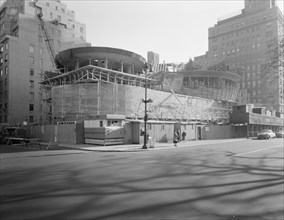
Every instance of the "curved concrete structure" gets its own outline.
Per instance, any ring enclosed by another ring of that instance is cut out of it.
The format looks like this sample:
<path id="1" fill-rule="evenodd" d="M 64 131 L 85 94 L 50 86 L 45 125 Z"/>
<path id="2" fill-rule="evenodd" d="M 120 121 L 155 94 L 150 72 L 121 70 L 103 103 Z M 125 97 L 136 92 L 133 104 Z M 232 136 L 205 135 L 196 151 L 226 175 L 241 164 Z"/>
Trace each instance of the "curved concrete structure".
<path id="1" fill-rule="evenodd" d="M 115 48 L 103 47 L 83 47 L 79 48 L 74 48 L 65 50 L 56 55 L 55 61 L 59 69 L 64 70 L 64 72 L 68 72 L 88 65 L 92 65 L 108 69 L 126 73 L 133 74 L 137 74 L 141 73 L 143 67 L 146 62 L 146 59 L 139 55 L 135 53 L 125 50 Z"/>
<path id="2" fill-rule="evenodd" d="M 120 49 L 104 47 L 86 47 L 70 49 L 60 52 L 56 57 L 56 62 L 59 68 L 62 68 L 62 74 L 49 79 L 44 82 L 52 85 L 52 118 L 58 120 L 81 120 L 93 118 L 95 115 L 106 114 L 120 114 L 124 115 L 128 118 L 143 119 L 145 113 L 143 100 L 145 97 L 145 85 L 147 85 L 148 91 L 148 97 L 154 101 L 148 104 L 148 117 L 152 119 L 175 120 L 208 120 L 212 121 L 221 120 L 228 120 L 231 102 L 236 102 L 239 89 L 239 81 L 240 77 L 236 74 L 228 72 L 216 71 L 195 71 L 173 72 L 158 72 L 146 78 L 144 74 L 141 76 L 146 60 L 141 56 L 132 52 Z"/>
<path id="3" fill-rule="evenodd" d="M 217 71 L 206 71 L 196 70 L 194 71 L 170 72 L 162 72 L 155 74 L 153 74 L 152 78 L 157 80 L 164 81 L 164 86 L 163 90 L 170 91 L 172 88 L 176 93 L 188 95 L 217 100 L 219 101 L 236 102 L 240 87 L 239 82 L 241 77 L 237 74 L 231 72 Z"/>

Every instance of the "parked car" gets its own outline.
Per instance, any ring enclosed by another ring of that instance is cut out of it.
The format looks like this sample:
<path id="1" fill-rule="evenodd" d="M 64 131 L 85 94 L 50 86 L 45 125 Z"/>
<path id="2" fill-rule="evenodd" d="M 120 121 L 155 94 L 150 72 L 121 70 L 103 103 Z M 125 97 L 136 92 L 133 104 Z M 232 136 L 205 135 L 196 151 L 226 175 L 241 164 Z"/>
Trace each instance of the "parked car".
<path id="1" fill-rule="evenodd" d="M 26 128 L 20 127 L 4 127 L 1 132 L 1 144 L 8 144 L 10 139 L 14 139 L 13 142 L 20 142 L 16 139 L 19 138 L 20 140 L 20 138 L 24 139 L 23 138 L 27 137 L 27 132 Z"/>
<path id="2" fill-rule="evenodd" d="M 272 130 L 268 129 L 265 129 L 263 130 L 257 135 L 258 139 L 266 139 L 275 138 L 276 136 L 276 135 Z"/>
<path id="3" fill-rule="evenodd" d="M 284 130 L 279 130 L 281 131 L 276 132 L 276 137 L 279 138 L 284 138 Z"/>

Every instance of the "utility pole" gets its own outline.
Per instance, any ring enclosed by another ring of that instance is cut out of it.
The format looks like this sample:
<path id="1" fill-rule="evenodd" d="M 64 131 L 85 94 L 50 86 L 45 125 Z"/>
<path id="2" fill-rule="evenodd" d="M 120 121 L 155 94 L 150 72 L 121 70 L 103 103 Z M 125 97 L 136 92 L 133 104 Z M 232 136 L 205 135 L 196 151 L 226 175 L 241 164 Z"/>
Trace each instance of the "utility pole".
<path id="1" fill-rule="evenodd" d="M 142 149 L 147 149 L 147 122 L 148 118 L 147 107 L 147 103 L 151 103 L 154 101 L 150 99 L 147 99 L 147 81 L 148 67 L 149 67 L 147 63 L 146 62 L 144 68 L 145 74 L 145 99 L 146 100 L 142 99 L 142 102 L 146 103 L 145 104 L 145 108 L 144 112 L 145 110 L 144 121 L 144 143 L 142 147 Z"/>

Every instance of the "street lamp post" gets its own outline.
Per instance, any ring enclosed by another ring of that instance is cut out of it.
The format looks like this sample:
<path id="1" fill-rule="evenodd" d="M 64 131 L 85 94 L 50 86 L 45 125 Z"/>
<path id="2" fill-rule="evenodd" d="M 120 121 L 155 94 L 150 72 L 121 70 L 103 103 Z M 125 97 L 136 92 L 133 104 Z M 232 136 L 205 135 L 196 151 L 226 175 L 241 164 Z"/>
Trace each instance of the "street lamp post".
<path id="1" fill-rule="evenodd" d="M 147 149 L 147 122 L 148 118 L 147 107 L 147 103 L 149 103 L 153 102 L 150 98 L 148 101 L 147 96 L 147 77 L 148 69 L 148 65 L 149 64 L 145 63 L 145 68 L 144 66 L 145 72 L 145 99 L 146 100 L 142 99 L 142 102 L 146 103 L 145 104 L 145 108 L 144 112 L 145 110 L 144 121 L 144 143 L 142 147 L 142 149 Z"/>

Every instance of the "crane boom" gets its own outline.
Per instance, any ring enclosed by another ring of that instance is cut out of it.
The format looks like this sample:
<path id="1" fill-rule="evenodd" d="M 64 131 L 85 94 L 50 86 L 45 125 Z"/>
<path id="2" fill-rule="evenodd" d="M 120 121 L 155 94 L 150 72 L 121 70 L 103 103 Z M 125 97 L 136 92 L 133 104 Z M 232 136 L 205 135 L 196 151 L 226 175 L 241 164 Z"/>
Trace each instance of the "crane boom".
<path id="1" fill-rule="evenodd" d="M 42 30 L 46 44 L 49 55 L 51 60 L 52 66 L 55 71 L 59 73 L 59 71 L 56 66 L 55 61 L 55 52 L 52 44 L 51 43 L 52 39 L 49 36 L 44 20 L 42 18 L 43 14 L 41 12 L 36 16 L 39 18 L 41 29 L 42 27 Z"/>
<path id="2" fill-rule="evenodd" d="M 42 95 L 42 104 L 46 107 L 42 107 L 43 122 L 47 121 L 46 120 L 46 118 L 48 122 L 51 122 L 52 111 L 51 110 L 51 99 L 52 101 L 51 93 L 51 89 L 52 85 L 50 81 L 50 77 L 48 77 L 46 73 L 43 73 L 44 77 L 44 78 L 48 80 L 48 84 L 44 85 L 42 83 L 40 87 Z M 57 68 L 56 64 L 55 63 L 55 52 L 53 46 L 51 42 L 52 40 L 49 36 L 44 20 L 42 18 L 43 15 L 41 11 L 40 13 L 36 14 L 39 20 L 39 24 L 41 27 L 44 37 L 44 41 L 45 39 L 47 49 L 49 54 L 51 63 L 54 71 L 56 71 L 59 75 L 60 73 L 60 72 Z"/>

